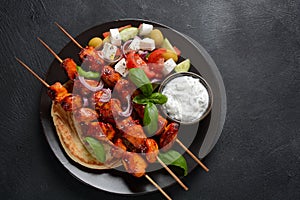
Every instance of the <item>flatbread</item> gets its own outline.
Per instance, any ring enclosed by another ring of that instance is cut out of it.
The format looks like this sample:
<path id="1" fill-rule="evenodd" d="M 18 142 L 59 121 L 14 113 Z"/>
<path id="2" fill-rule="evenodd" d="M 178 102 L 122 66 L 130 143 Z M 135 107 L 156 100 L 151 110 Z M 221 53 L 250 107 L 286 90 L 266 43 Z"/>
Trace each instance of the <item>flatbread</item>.
<path id="1" fill-rule="evenodd" d="M 104 164 L 100 162 L 89 152 L 81 141 L 79 135 L 81 130 L 79 125 L 74 122 L 72 112 L 68 112 L 63 109 L 60 104 L 53 102 L 51 110 L 51 114 L 53 118 L 53 120 L 60 142 L 66 153 L 72 160 L 79 164 L 88 168 L 95 169 L 100 169 L 98 170 L 113 168 L 120 166 L 122 164 L 120 160 L 112 157 L 110 153 L 111 144 L 103 142 L 106 153 L 106 160 Z"/>

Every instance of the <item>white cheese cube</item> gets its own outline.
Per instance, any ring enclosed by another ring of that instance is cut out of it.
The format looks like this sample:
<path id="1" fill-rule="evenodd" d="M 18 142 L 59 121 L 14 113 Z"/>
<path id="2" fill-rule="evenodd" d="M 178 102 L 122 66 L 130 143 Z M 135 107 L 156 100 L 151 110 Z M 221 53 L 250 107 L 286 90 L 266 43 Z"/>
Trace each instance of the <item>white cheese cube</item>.
<path id="1" fill-rule="evenodd" d="M 153 29 L 153 25 L 143 23 L 140 28 L 139 33 L 140 36 L 144 36 L 150 34 L 150 33 Z"/>
<path id="2" fill-rule="evenodd" d="M 110 39 L 112 44 L 117 46 L 121 46 L 121 37 L 118 29 L 116 28 L 112 29 L 110 29 Z"/>
<path id="3" fill-rule="evenodd" d="M 173 59 L 171 58 L 169 59 L 168 60 L 164 62 L 164 66 L 163 73 L 165 75 L 169 74 L 177 65 Z"/>
<path id="4" fill-rule="evenodd" d="M 135 37 L 130 44 L 128 48 L 131 50 L 132 50 L 136 51 L 140 49 L 140 43 L 141 39 L 139 37 Z"/>
<path id="5" fill-rule="evenodd" d="M 144 39 L 140 41 L 140 49 L 145 50 L 147 50 L 151 51 L 155 49 L 155 41 L 152 39 L 148 38 L 144 38 Z"/>
<path id="6" fill-rule="evenodd" d="M 116 53 L 118 48 L 114 45 L 111 44 L 107 42 L 108 43 L 105 43 L 102 51 L 103 57 L 109 60 L 114 60 Z"/>
<path id="7" fill-rule="evenodd" d="M 114 67 L 116 72 L 117 72 L 123 76 L 124 77 L 126 77 L 128 73 L 128 69 L 126 65 L 126 61 L 125 58 L 122 58 Z"/>

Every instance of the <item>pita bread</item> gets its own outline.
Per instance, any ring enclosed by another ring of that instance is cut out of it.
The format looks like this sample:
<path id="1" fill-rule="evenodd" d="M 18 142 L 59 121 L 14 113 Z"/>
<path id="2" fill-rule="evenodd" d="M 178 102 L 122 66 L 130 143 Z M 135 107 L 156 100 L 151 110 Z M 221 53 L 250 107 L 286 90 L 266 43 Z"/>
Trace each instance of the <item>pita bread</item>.
<path id="1" fill-rule="evenodd" d="M 120 160 L 113 157 L 110 155 L 111 144 L 103 142 L 104 148 L 106 151 L 106 159 L 105 163 L 99 162 L 87 149 L 81 141 L 79 136 L 81 130 L 79 125 L 74 122 L 72 112 L 68 112 L 63 109 L 60 104 L 53 102 L 51 110 L 51 113 L 53 120 L 60 142 L 66 153 L 72 160 L 79 164 L 88 168 L 95 169 L 106 169 L 118 167 L 122 164 Z"/>

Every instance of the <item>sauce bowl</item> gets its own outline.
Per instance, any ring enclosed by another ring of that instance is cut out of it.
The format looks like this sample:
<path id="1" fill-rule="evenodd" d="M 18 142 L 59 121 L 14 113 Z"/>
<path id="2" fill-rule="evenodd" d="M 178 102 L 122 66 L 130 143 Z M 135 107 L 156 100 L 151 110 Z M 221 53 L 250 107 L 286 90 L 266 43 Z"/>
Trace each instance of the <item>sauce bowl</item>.
<path id="1" fill-rule="evenodd" d="M 193 118 L 185 117 L 183 121 L 183 119 L 179 119 L 172 116 L 171 115 L 166 105 L 166 104 L 160 106 L 160 109 L 166 117 L 173 121 L 183 124 L 187 125 L 197 123 L 206 117 L 210 112 L 212 108 L 213 98 L 213 94 L 211 88 L 205 79 L 199 75 L 195 73 L 191 72 L 180 72 L 169 75 L 163 82 L 162 82 L 157 92 L 164 93 L 164 91 L 170 83 L 171 81 L 180 77 L 190 77 L 194 79 L 198 79 L 201 84 L 206 89 L 205 96 L 207 96 L 207 104 L 205 110 L 201 111 L 202 113 L 201 115 L 199 109 L 198 116 L 193 116 Z M 198 91 L 194 91 L 193 89 L 192 93 L 184 95 L 184 100 L 189 101 L 199 94 L 200 90 Z M 184 113 L 182 112 L 187 112 L 187 110 L 184 110 L 189 106 L 185 107 L 183 104 L 182 108 L 180 108 L 176 107 L 177 111 L 179 110 L 180 114 Z M 183 88 L 183 85 L 179 86 Z"/>

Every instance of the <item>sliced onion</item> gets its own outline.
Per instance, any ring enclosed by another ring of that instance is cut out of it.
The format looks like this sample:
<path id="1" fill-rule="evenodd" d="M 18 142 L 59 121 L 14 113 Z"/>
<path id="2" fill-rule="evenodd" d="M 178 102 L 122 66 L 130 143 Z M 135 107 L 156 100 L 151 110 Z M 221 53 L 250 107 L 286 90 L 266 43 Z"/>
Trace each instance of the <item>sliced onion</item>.
<path id="1" fill-rule="evenodd" d="M 138 53 L 140 55 L 144 55 L 149 53 L 146 49 L 145 51 L 143 50 L 139 50 Z"/>
<path id="2" fill-rule="evenodd" d="M 129 52 L 128 49 L 129 46 L 132 41 L 133 40 L 129 40 L 127 41 L 122 45 L 121 49 L 124 56 L 127 57 L 126 54 Z"/>
<path id="3" fill-rule="evenodd" d="M 102 81 L 100 79 L 99 85 L 95 87 L 90 85 L 85 81 L 84 77 L 80 76 L 78 76 L 79 80 L 81 83 L 83 85 L 88 89 L 91 91 L 95 92 L 100 91 L 103 87 L 104 85 Z"/>
<path id="4" fill-rule="evenodd" d="M 86 97 L 83 97 L 83 107 L 87 107 L 89 105 L 88 100 Z"/>
<path id="5" fill-rule="evenodd" d="M 139 54 L 141 58 L 145 60 L 147 55 L 149 52 L 147 51 L 139 50 L 138 53 Z"/>
<path id="6" fill-rule="evenodd" d="M 151 83 L 161 83 L 163 81 L 160 79 L 153 79 L 152 78 Z"/>
<path id="7" fill-rule="evenodd" d="M 111 98 L 111 90 L 109 88 L 105 88 L 101 90 L 104 92 L 101 97 L 100 100 L 102 102 L 108 102 Z"/>
<path id="8" fill-rule="evenodd" d="M 131 104 L 131 97 L 129 94 L 127 97 L 126 95 L 127 103 L 127 107 L 125 111 L 121 112 L 119 112 L 119 115 L 125 117 L 129 117 L 131 115 L 133 108 Z"/>

